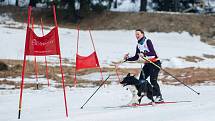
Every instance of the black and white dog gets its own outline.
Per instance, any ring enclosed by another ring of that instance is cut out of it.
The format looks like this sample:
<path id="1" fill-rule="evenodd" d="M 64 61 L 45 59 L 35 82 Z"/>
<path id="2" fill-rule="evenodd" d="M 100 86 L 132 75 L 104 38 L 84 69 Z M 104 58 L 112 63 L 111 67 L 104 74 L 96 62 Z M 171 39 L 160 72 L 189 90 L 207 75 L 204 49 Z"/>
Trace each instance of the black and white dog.
<path id="1" fill-rule="evenodd" d="M 139 80 L 137 79 L 129 73 L 128 73 L 126 77 L 123 78 L 123 81 L 119 82 L 124 86 L 127 86 L 131 92 L 132 94 L 132 99 L 129 104 L 140 104 L 141 102 L 142 97 L 147 96 L 147 98 L 151 100 L 153 104 L 155 102 L 153 96 L 153 89 L 150 83 L 146 80 Z"/>

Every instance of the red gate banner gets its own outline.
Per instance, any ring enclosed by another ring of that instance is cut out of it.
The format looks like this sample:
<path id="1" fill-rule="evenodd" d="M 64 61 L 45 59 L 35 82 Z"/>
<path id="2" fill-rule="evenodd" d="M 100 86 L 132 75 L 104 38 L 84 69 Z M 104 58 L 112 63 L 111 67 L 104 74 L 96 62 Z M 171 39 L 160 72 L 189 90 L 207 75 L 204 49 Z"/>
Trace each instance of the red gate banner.
<path id="1" fill-rule="evenodd" d="M 47 35 L 40 37 L 37 36 L 32 29 L 28 27 L 27 30 L 26 42 L 25 51 L 25 55 L 33 55 L 38 56 L 55 55 L 59 55 L 60 53 L 59 43 L 58 28 L 56 27 L 53 28 Z"/>
<path id="2" fill-rule="evenodd" d="M 64 96 L 64 101 L 66 113 L 67 118 L 68 116 L 68 111 L 67 106 L 66 93 L 64 81 L 64 77 L 62 65 L 60 50 L 59 38 L 58 31 L 57 19 L 56 18 L 55 6 L 53 4 L 53 12 L 54 16 L 55 26 L 47 35 L 40 37 L 37 36 L 34 32 L 32 26 L 32 29 L 29 27 L 31 15 L 31 6 L 29 6 L 28 11 L 28 22 L 27 27 L 25 49 L 23 65 L 22 72 L 22 78 L 20 86 L 20 93 L 19 104 L 18 119 L 20 119 L 21 115 L 22 104 L 22 100 L 24 85 L 25 70 L 26 64 L 26 56 L 32 55 L 35 56 L 44 56 L 46 57 L 48 55 L 59 55 L 60 65 L 60 70 L 62 78 L 62 85 Z M 32 25 L 33 27 L 33 24 Z M 35 61 L 36 63 L 36 60 Z"/>
<path id="3" fill-rule="evenodd" d="M 93 68 L 100 67 L 99 64 L 98 58 L 97 57 L 96 52 L 94 52 L 88 56 L 84 57 L 86 56 L 81 56 L 77 54 L 76 55 L 76 68 L 77 70 L 85 68 Z"/>
<path id="4" fill-rule="evenodd" d="M 74 86 L 76 87 L 77 82 L 76 78 L 76 74 L 78 70 L 82 69 L 93 68 L 97 68 L 97 66 L 100 70 L 100 73 L 103 81 L 102 71 L 99 64 L 98 58 L 96 52 L 95 47 L 92 36 L 89 28 L 89 32 L 90 36 L 94 51 L 88 56 L 80 56 L 78 53 L 79 45 L 78 47 L 79 43 L 79 26 L 76 28 L 78 28 L 77 31 L 78 29 L 77 45 L 76 60 L 75 76 L 74 77 Z"/>

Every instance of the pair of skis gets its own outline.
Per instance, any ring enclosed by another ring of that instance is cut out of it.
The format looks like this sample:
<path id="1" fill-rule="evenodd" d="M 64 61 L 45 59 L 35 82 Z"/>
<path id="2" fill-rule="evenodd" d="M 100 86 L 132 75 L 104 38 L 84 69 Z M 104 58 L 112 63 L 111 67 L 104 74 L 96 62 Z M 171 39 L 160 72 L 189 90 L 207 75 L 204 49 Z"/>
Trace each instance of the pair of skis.
<path id="1" fill-rule="evenodd" d="M 160 104 L 171 104 L 185 102 L 192 102 L 190 101 L 164 101 L 160 102 L 155 102 L 155 105 Z M 136 104 L 130 104 L 127 106 L 144 106 L 153 105 L 152 102 L 148 103 Z"/>
<path id="2" fill-rule="evenodd" d="M 153 105 L 150 101 L 150 103 L 135 104 L 131 104 L 118 106 L 112 107 L 104 107 L 108 109 L 114 108 L 118 108 L 129 107 L 133 107 L 146 106 L 153 106 Z M 160 102 L 155 102 L 155 105 L 168 104 L 182 103 L 189 102 L 193 102 L 191 101 L 164 101 Z"/>

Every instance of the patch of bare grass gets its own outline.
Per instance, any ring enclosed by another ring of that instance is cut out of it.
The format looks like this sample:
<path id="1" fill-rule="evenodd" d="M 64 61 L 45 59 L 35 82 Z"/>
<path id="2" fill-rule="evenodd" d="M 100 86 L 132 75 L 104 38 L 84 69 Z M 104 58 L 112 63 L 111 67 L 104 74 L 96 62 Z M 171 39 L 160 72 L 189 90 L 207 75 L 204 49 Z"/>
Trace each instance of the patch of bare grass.
<path id="1" fill-rule="evenodd" d="M 213 59 L 215 58 L 215 55 L 205 54 L 202 55 L 206 58 Z"/>
<path id="2" fill-rule="evenodd" d="M 8 65 L 1 61 L 0 62 L 0 71 L 3 71 L 8 70 Z"/>
<path id="3" fill-rule="evenodd" d="M 203 58 L 195 56 L 188 56 L 184 57 L 178 57 L 180 58 L 186 60 L 184 61 L 193 62 L 199 62 L 205 60 Z"/>
<path id="4" fill-rule="evenodd" d="M 172 74 L 186 84 L 190 85 L 202 83 L 207 82 L 207 81 L 215 83 L 215 69 L 205 68 L 197 68 L 189 67 L 191 68 L 174 69 L 170 68 L 166 68 L 167 71 Z M 172 78 L 167 74 L 166 75 L 163 71 L 162 73 L 164 76 L 165 77 L 161 78 L 161 81 L 166 84 L 172 84 L 176 85 L 180 84 L 180 83 L 176 81 L 176 80 Z"/>
<path id="5" fill-rule="evenodd" d="M 215 68 L 195 68 L 192 67 L 188 68 L 165 68 L 167 71 L 182 81 L 186 84 L 190 85 L 203 83 L 207 82 L 210 82 L 215 83 Z M 121 79 L 127 75 L 129 73 L 136 75 L 137 79 L 141 69 L 139 68 L 118 68 L 113 67 L 109 68 L 102 68 L 102 72 L 106 72 L 111 74 L 112 78 L 109 79 L 105 84 L 109 84 L 114 80 L 118 79 L 116 72 L 116 70 L 120 78 Z M 20 77 L 22 72 L 22 61 L 16 60 L 0 60 L 2 61 L 8 65 L 9 65 L 9 69 L 5 71 L 0 71 L 0 78 L 16 77 Z M 60 70 L 59 66 L 50 66 L 52 67 L 48 67 L 48 78 L 53 80 L 56 81 L 56 87 L 62 87 L 61 83 L 62 79 Z M 66 86 L 74 86 L 74 79 L 75 67 L 67 66 L 63 66 L 64 75 L 65 83 Z M 159 80 L 161 80 L 163 84 L 180 85 L 180 83 L 167 74 L 161 71 L 159 76 Z M 77 87 L 97 86 L 101 84 L 101 80 L 95 81 L 94 81 L 83 79 L 77 79 Z M 28 61 L 26 65 L 26 70 L 25 77 L 28 78 L 35 74 L 34 62 L 32 61 Z M 83 69 L 77 72 L 77 76 L 79 76 L 94 73 L 100 73 L 100 71 L 97 67 L 96 69 Z M 46 71 L 45 73 L 46 68 L 43 63 L 38 63 L 38 75 L 44 75 L 44 79 L 46 76 Z M 20 84 L 20 83 L 12 81 L 6 79 L 6 80 L 0 82 L 0 84 L 13 85 L 15 85 L 14 89 L 15 88 L 19 88 Z M 33 88 L 33 90 L 36 86 L 36 83 L 31 83 L 33 84 L 25 84 L 25 88 Z M 44 86 L 44 84 L 40 84 L 40 87 Z"/>

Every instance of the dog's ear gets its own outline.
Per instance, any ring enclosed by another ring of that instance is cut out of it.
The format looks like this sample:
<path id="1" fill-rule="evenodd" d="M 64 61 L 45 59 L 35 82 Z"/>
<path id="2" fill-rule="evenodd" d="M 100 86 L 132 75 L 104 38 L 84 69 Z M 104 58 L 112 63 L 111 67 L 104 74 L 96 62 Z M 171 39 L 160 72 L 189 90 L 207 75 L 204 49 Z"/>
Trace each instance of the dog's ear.
<path id="1" fill-rule="evenodd" d="M 130 76 L 130 73 L 128 73 L 127 76 Z"/>

